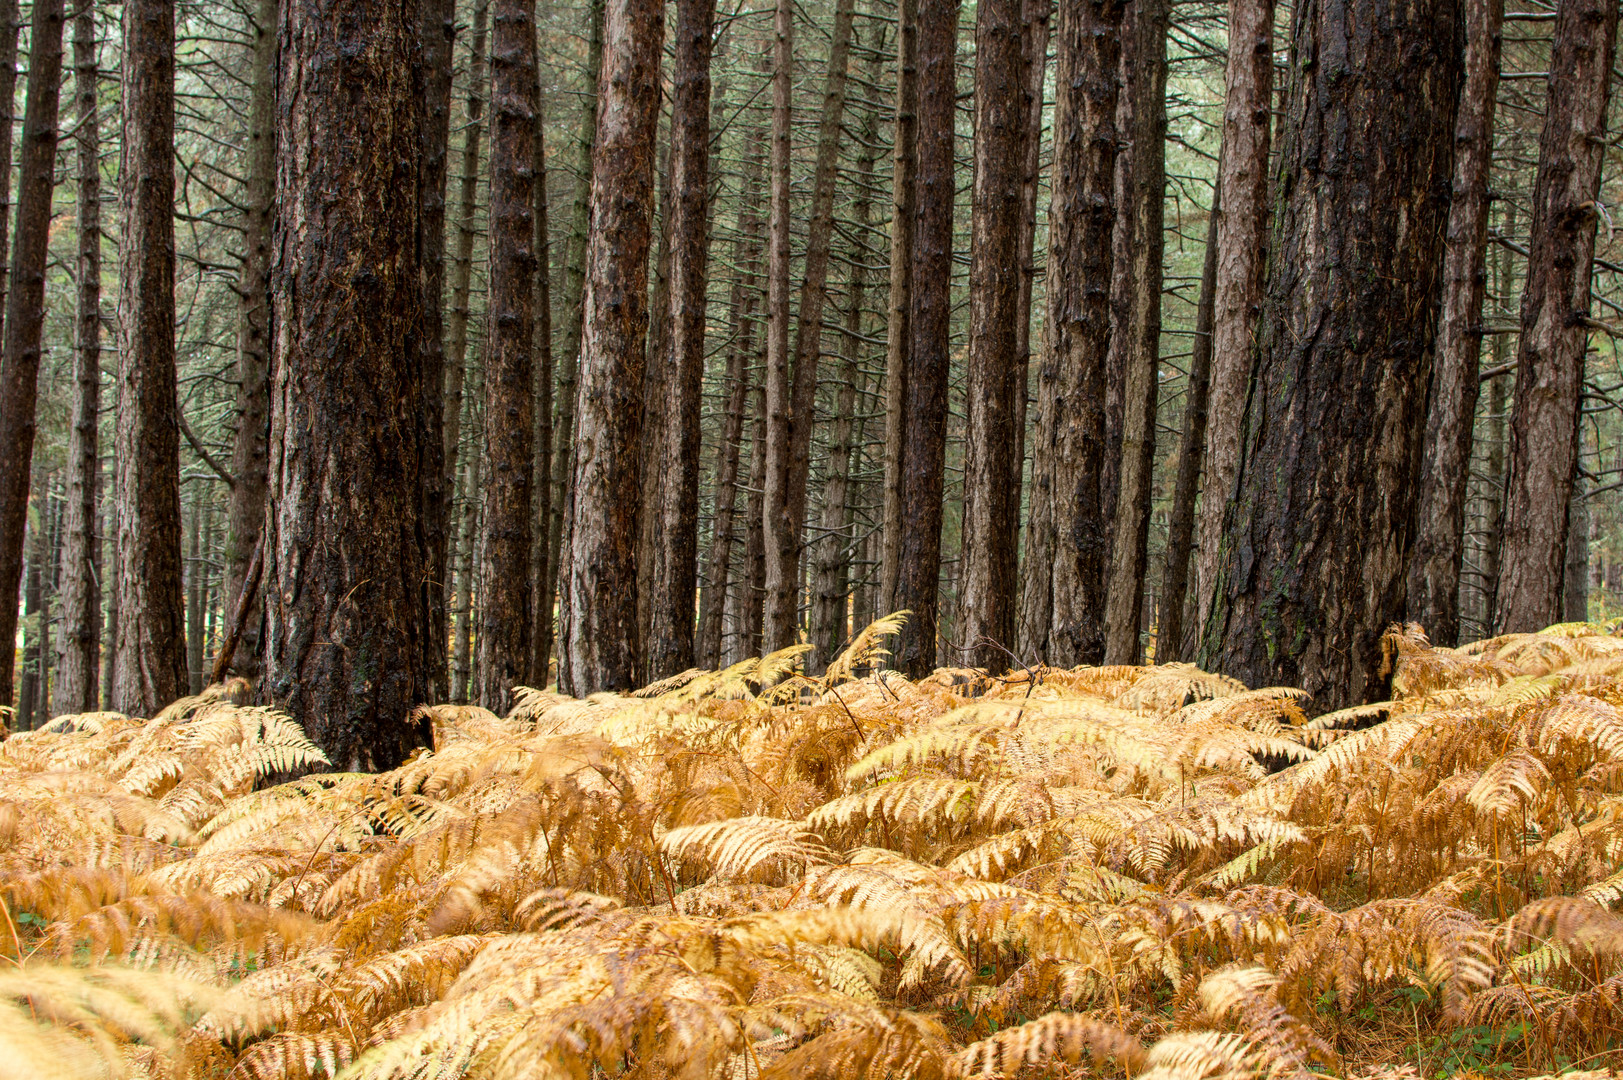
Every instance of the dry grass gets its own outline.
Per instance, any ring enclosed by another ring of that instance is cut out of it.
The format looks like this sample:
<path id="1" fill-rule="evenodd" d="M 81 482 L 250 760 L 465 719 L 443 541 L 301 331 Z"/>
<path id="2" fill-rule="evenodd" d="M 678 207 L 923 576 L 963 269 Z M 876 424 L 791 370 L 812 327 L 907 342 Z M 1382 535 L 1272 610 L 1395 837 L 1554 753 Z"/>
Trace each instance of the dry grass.
<path id="1" fill-rule="evenodd" d="M 0 1069 L 6 1076 L 344 1077 L 934 1078 L 1075 1072 L 1148 1077 L 1525 1075 L 1615 1065 L 1623 1024 L 1623 716 L 1623 640 L 1596 626 L 1565 626 L 1453 650 L 1431 648 L 1416 630 L 1392 634 L 1396 700 L 1306 722 L 1298 691 L 1246 688 L 1185 666 L 1025 671 L 1003 680 L 949 669 L 916 683 L 877 668 L 893 620 L 875 624 L 820 681 L 796 675 L 793 651 L 716 673 L 692 673 L 635 695 L 574 700 L 534 691 L 505 719 L 475 708 L 435 707 L 436 749 L 384 775 L 315 774 L 267 787 L 265 777 L 320 766 L 320 754 L 285 717 L 232 703 L 235 687 L 178 702 L 151 720 L 87 714 L 0 744 Z"/>

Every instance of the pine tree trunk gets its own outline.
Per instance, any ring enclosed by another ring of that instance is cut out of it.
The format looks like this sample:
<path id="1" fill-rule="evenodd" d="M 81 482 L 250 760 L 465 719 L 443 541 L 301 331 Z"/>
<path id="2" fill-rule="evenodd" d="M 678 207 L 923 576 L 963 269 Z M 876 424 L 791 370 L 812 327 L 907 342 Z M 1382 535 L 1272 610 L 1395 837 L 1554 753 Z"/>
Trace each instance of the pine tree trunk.
<path id="1" fill-rule="evenodd" d="M 1054 163 L 1049 233 L 1047 347 L 1039 377 L 1039 406 L 1022 599 L 1020 635 L 1022 659 L 1064 666 L 1101 661 L 1104 649 L 1104 576 L 1108 539 L 1101 492 L 1105 434 L 1104 393 L 1110 330 L 1109 310 L 1115 201 L 1117 76 L 1124 7 L 1118 0 L 1089 0 L 1075 5 L 1061 5 L 1058 28 Z"/>
<path id="2" fill-rule="evenodd" d="M 432 734 L 407 718 L 430 690 L 424 657 L 430 616 L 421 583 L 431 570 L 419 495 L 427 453 L 419 444 L 426 395 L 419 341 L 423 331 L 420 199 L 424 126 L 423 97 L 412 66 L 419 27 L 409 12 L 385 0 L 284 0 L 280 31 L 278 143 L 301 151 L 284 157 L 278 173 L 274 249 L 275 356 L 265 570 L 268 635 L 266 687 L 270 701 L 301 723 L 338 770 L 390 769 Z"/>
<path id="3" fill-rule="evenodd" d="M 16 116 L 13 112 L 18 64 L 18 41 L 22 25 L 17 0 L 0 0 L 0 111 L 5 121 L 0 123 L 0 175 L 11 177 L 13 168 L 13 139 Z M 10 265 L 11 245 L 10 232 L 12 204 L 10 183 L 0 184 L 0 330 L 2 330 L 10 279 Z"/>
<path id="4" fill-rule="evenodd" d="M 538 262 L 536 252 L 534 173 L 537 97 L 534 0 L 495 0 L 492 69 L 489 304 L 485 390 L 486 476 L 482 485 L 484 550 L 479 587 L 479 704 L 503 716 L 513 705 L 512 691 L 528 679 L 533 619 L 529 580 L 532 531 L 532 472 L 534 465 L 534 283 Z"/>
<path id="5" fill-rule="evenodd" d="M 469 60 L 469 88 L 464 117 L 464 140 L 460 165 L 456 233 L 449 274 L 450 307 L 445 323 L 444 370 L 444 464 L 447 491 L 454 488 L 462 437 L 461 422 L 465 384 L 471 284 L 478 201 L 479 163 L 483 129 L 488 14 L 490 0 L 475 0 Z"/>
<path id="6" fill-rule="evenodd" d="M 553 409 L 554 359 L 552 341 L 551 267 L 544 115 L 538 99 L 534 129 L 534 158 L 535 246 L 536 251 L 534 348 L 535 354 L 534 458 L 532 468 L 532 527 L 529 582 L 534 627 L 525 683 L 536 688 L 548 686 L 553 625 L 551 549 L 548 541 L 552 513 Z"/>
<path id="7" fill-rule="evenodd" d="M 76 236 L 74 343 L 74 393 L 69 429 L 67 494 L 62 563 L 62 613 L 52 711 L 62 715 L 96 710 L 97 678 L 100 648 L 102 564 L 97 503 L 100 468 L 98 427 L 101 390 L 101 298 L 100 151 L 98 107 L 98 56 L 94 4 L 81 3 L 74 17 L 74 89 L 76 105 Z"/>
<path id="8" fill-rule="evenodd" d="M 654 517 L 646 662 L 650 681 L 672 676 L 694 665 L 702 402 L 710 200 L 710 70 L 715 0 L 677 0 L 676 15 L 670 162 L 670 199 L 666 206 L 669 241 L 668 308 L 656 315 L 668 323 L 667 348 L 654 361 L 665 369 L 661 448 L 655 501 L 644 510 Z"/>
<path id="9" fill-rule="evenodd" d="M 1016 471 L 1015 382 L 1010 373 L 1019 364 L 1017 329 L 1022 274 L 1019 247 L 1022 229 L 1024 152 L 1029 120 L 1021 0 L 981 0 L 977 8 L 974 175 L 970 299 L 971 305 L 959 609 L 960 663 L 1000 671 L 1008 665 L 1003 649 L 1013 645 L 1016 595 L 1016 536 L 1007 528 L 1010 517 L 1018 519 L 1020 507 L 1009 479 Z"/>
<path id="10" fill-rule="evenodd" d="M 1590 534 L 1591 518 L 1583 480 L 1580 476 L 1575 482 L 1569 505 L 1567 546 L 1564 577 L 1562 620 L 1568 622 L 1588 622 L 1588 586 L 1590 555 Z"/>
<path id="11" fill-rule="evenodd" d="M 1020 265 L 1019 297 L 1015 322 L 1016 362 L 1011 374 L 1015 450 L 1010 464 L 1012 491 L 1008 502 L 1017 510 L 1003 525 L 1010 535 L 1006 542 L 1011 551 L 1018 551 L 1027 433 L 1030 370 L 1033 352 L 1031 338 L 1033 286 L 1036 277 L 1035 248 L 1038 197 L 1041 179 L 1047 59 L 1053 0 L 1024 0 L 1022 37 L 1027 121 L 1023 144 L 1024 161 L 1021 191 L 1021 215 L 1017 257 Z M 1017 571 L 1008 643 L 1013 646 L 1018 618 L 1018 575 Z"/>
<path id="12" fill-rule="evenodd" d="M 746 413 L 752 396 L 751 377 L 760 300 L 761 220 L 758 207 L 764 140 L 758 128 L 745 133 L 740 200 L 739 231 L 733 246 L 733 263 L 738 269 L 731 291 L 729 324 L 737 329 L 728 354 L 728 406 L 724 421 L 717 466 L 712 541 L 708 564 L 707 585 L 701 597 L 699 666 L 710 668 L 723 667 L 723 626 L 736 530 L 737 481 Z"/>
<path id="13" fill-rule="evenodd" d="M 597 140 L 593 156 L 591 214 L 576 413 L 575 465 L 563 590 L 564 636 L 560 646 L 560 688 L 579 697 L 603 689 L 630 689 L 640 668 L 637 614 L 638 460 L 647 321 L 646 298 L 654 151 L 658 117 L 663 8 L 656 0 L 607 0 L 604 23 L 604 60 Z"/>
<path id="14" fill-rule="evenodd" d="M 1152 509 L 1160 346 L 1166 127 L 1166 42 L 1170 7 L 1165 0 L 1140 0 L 1131 21 L 1134 59 L 1128 91 L 1132 99 L 1128 199 L 1117 229 L 1129 233 L 1130 294 L 1124 321 L 1115 328 L 1124 339 L 1125 378 L 1119 466 L 1105 616 L 1107 665 L 1139 663 L 1149 518 Z"/>
<path id="15" fill-rule="evenodd" d="M 929 673 L 936 664 L 942 504 L 945 458 L 955 188 L 956 52 L 959 16 L 959 0 L 920 0 L 918 11 L 918 129 L 911 258 L 910 358 L 907 385 L 902 459 L 903 509 L 897 606 L 912 612 L 894 653 L 897 669 L 916 678 Z"/>
<path id="16" fill-rule="evenodd" d="M 1455 157 L 1443 273 L 1443 291 L 1418 498 L 1416 536 L 1407 580 L 1407 617 L 1424 625 L 1435 645 L 1455 646 L 1459 637 L 1459 583 L 1464 549 L 1463 534 L 1479 376 L 1489 196 L 1488 190 L 1499 67 L 1503 0 L 1463 0 L 1465 23 L 1465 81 L 1460 94 L 1455 137 Z"/>
<path id="17" fill-rule="evenodd" d="M 471 454 L 463 464 L 463 481 L 464 503 L 460 542 L 457 550 L 456 591 L 454 610 L 456 618 L 453 658 L 453 701 L 463 704 L 469 703 L 472 686 L 473 623 L 475 618 L 472 583 L 480 561 L 476 557 L 479 544 L 479 512 L 481 501 L 476 494 L 480 489 L 483 454 Z"/>
<path id="18" fill-rule="evenodd" d="M 1162 583 L 1161 611 L 1155 639 L 1155 663 L 1175 662 L 1194 654 L 1194 642 L 1185 643 L 1194 622 L 1186 628 L 1185 614 L 1197 498 L 1205 449 L 1217 256 L 1217 229 L 1221 208 L 1221 189 L 1214 189 L 1206 239 L 1199 298 L 1192 341 L 1175 486 L 1168 524 L 1168 536 Z"/>
<path id="19" fill-rule="evenodd" d="M 36 467 L 33 488 L 39 493 L 35 526 L 29 530 L 23 588 L 22 639 L 22 668 L 18 682 L 14 728 L 19 732 L 32 730 L 39 699 L 42 693 L 41 676 L 43 645 L 39 631 L 40 615 L 45 603 L 45 585 L 44 564 L 48 556 L 48 516 L 46 509 L 44 472 Z"/>
<path id="20" fill-rule="evenodd" d="M 419 517 L 427 548 L 428 570 L 420 584 L 429 619 L 422 642 L 427 699 L 437 702 L 446 698 L 449 621 L 448 568 L 454 474 L 447 470 L 444 462 L 446 369 L 443 330 L 443 302 L 445 271 L 445 229 L 453 44 L 455 33 L 455 0 L 419 0 L 417 32 L 421 50 L 423 149 L 420 177 L 420 245 L 423 270 L 423 327 L 418 343 L 424 392 L 423 408 L 418 414 L 418 444 L 422 455 Z"/>
<path id="21" fill-rule="evenodd" d="M 743 651 L 736 659 L 761 654 L 763 650 L 764 612 L 766 563 L 764 494 L 767 450 L 766 445 L 767 422 L 763 372 L 762 378 L 756 380 L 751 395 L 751 446 L 749 490 L 746 506 L 745 580 L 742 592 L 743 617 L 741 621 Z"/>
<path id="22" fill-rule="evenodd" d="M 592 152 L 595 144 L 598 76 L 602 58 L 603 0 L 588 0 L 588 46 L 578 128 L 575 144 L 577 177 L 571 209 L 570 228 L 564 259 L 564 295 L 561 307 L 563 327 L 555 398 L 557 407 L 554 442 L 557 449 L 551 460 L 550 523 L 547 528 L 547 567 L 546 596 L 542 606 L 547 615 L 540 625 L 538 649 L 544 657 L 552 655 L 555 633 L 553 614 L 561 565 L 563 529 L 568 517 L 574 470 L 574 432 L 586 242 L 589 218 Z"/>
<path id="23" fill-rule="evenodd" d="M 763 490 L 764 589 L 764 649 L 768 651 L 793 645 L 798 592 L 797 563 L 789 541 L 794 531 L 788 519 L 788 459 L 790 452 L 792 393 L 789 326 L 790 320 L 791 223 L 790 219 L 793 34 L 793 0 L 775 0 L 772 78 L 772 115 L 769 158 L 769 205 L 764 393 L 765 423 Z"/>
<path id="24" fill-rule="evenodd" d="M 36 428 L 38 379 L 44 318 L 45 278 L 51 217 L 62 53 L 63 0 L 35 0 L 30 38 L 31 48 L 19 176 L 17 224 L 10 269 L 10 291 L 4 298 L 3 352 L 0 356 L 0 459 L 7 463 L 0 470 L 0 597 L 16 598 L 23 565 L 23 547 Z M 12 700 L 13 649 L 0 649 L 0 705 Z M 9 599 L 0 603 L 0 643 L 14 641 L 18 609 Z M 3 176 L 9 185 L 9 159 Z M 9 123 L 5 142 L 9 152 Z"/>
<path id="25" fill-rule="evenodd" d="M 52 645 L 56 632 L 53 623 L 53 601 L 60 593 L 60 569 L 62 550 L 62 532 L 65 504 L 62 498 L 48 496 L 49 535 L 41 572 L 46 581 L 45 595 L 39 613 L 37 630 L 39 645 L 39 673 L 40 687 L 36 705 L 33 726 L 36 730 L 49 724 L 51 717 L 53 652 Z M 57 485 L 52 482 L 45 490 L 48 492 Z"/>
<path id="26" fill-rule="evenodd" d="M 189 693 L 194 695 L 201 693 L 203 686 L 203 609 L 204 595 L 201 542 L 202 500 L 194 495 L 186 541 L 187 547 L 184 560 L 184 573 L 186 588 L 186 657 Z"/>
<path id="27" fill-rule="evenodd" d="M 262 0 L 257 4 L 247 144 L 247 176 L 243 196 L 243 252 L 238 281 L 236 428 L 233 440 L 232 473 L 235 482 L 230 492 L 225 554 L 226 591 L 233 604 L 241 592 L 264 525 L 268 461 L 270 353 L 270 252 L 276 160 L 276 80 L 278 0 Z M 250 677 L 258 674 L 262 665 L 263 601 L 256 595 L 231 665 L 234 670 Z"/>
<path id="28" fill-rule="evenodd" d="M 1205 664 L 1254 685 L 1298 685 L 1312 695 L 1315 710 L 1333 710 L 1387 696 L 1380 637 L 1401 616 L 1437 313 L 1461 61 L 1457 0 L 1433 0 L 1399 9 L 1377 0 L 1330 4 L 1313 0 L 1296 8 L 1293 76 L 1279 166 L 1281 211 L 1259 334 L 1255 383 L 1244 421 L 1245 447 L 1224 539 L 1220 596 L 1202 651 Z"/>
<path id="29" fill-rule="evenodd" d="M 1217 226 L 1217 257 L 1204 469 L 1195 544 L 1196 627 L 1203 640 L 1216 592 L 1225 509 L 1233 495 L 1241 448 L 1241 429 L 1252 366 L 1253 334 L 1262 300 L 1268 252 L 1269 211 L 1268 181 L 1274 87 L 1273 0 L 1229 0 L 1229 52 L 1225 78 L 1226 94 L 1218 188 L 1224 193 Z"/>
<path id="30" fill-rule="evenodd" d="M 100 486 L 104 496 L 101 500 L 103 510 L 102 563 L 107 580 L 107 616 L 101 637 L 103 644 L 101 663 L 101 708 L 112 709 L 116 671 L 116 646 L 120 599 L 116 577 L 118 558 L 116 545 L 117 527 L 117 509 L 116 490 L 113 498 L 105 497 L 106 478 L 100 478 Z M 112 479 L 116 482 L 116 463 Z"/>
<path id="31" fill-rule="evenodd" d="M 1568 508 L 1574 481 L 1593 262 L 1599 213 L 1596 203 L 1606 142 L 1607 103 L 1618 21 L 1618 6 L 1606 0 L 1563 0 L 1558 4 L 1545 118 L 1534 190 L 1529 261 L 1523 295 L 1502 536 L 1501 566 L 1494 619 L 1495 633 L 1533 632 L 1560 619 Z"/>
<path id="32" fill-rule="evenodd" d="M 787 443 L 769 442 L 768 476 L 767 583 L 768 646 L 779 649 L 798 640 L 801 570 L 817 384 L 833 220 L 833 208 L 842 121 L 845 105 L 854 0 L 837 0 L 834 12 L 829 60 L 814 168 L 811 213 L 808 221 L 803 281 L 797 310 L 791 393 L 787 415 Z M 781 491 L 782 505 L 774 505 L 773 494 Z"/>
<path id="33" fill-rule="evenodd" d="M 882 541 L 879 606 L 887 613 L 897 610 L 903 507 L 902 463 L 909 373 L 911 368 L 912 248 L 918 127 L 917 0 L 898 0 L 898 39 L 892 181 L 893 199 L 890 227 L 889 289 L 885 389 L 885 424 Z"/>

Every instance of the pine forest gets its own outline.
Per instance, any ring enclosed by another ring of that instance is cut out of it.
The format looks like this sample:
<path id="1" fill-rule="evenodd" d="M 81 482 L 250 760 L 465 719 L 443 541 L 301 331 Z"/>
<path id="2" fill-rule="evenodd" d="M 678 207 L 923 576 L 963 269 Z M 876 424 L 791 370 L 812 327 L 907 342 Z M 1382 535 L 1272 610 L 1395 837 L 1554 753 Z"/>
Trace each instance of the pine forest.
<path id="1" fill-rule="evenodd" d="M 1618 0 L 0 0 L 0 759 L 0 1080 L 1486 1080 L 1618 1080 L 1623 1068 L 1623 101 Z"/>

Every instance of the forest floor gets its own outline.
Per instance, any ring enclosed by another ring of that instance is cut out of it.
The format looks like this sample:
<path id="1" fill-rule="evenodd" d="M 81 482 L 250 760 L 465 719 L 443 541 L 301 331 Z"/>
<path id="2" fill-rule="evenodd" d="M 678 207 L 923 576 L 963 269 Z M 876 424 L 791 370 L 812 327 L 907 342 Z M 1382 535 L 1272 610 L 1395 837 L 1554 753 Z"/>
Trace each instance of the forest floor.
<path id="1" fill-rule="evenodd" d="M 1186 665 L 1026 670 L 1002 678 L 950 669 L 916 682 L 880 669 L 892 620 L 871 626 L 820 679 L 796 674 L 797 650 L 619 695 L 577 700 L 530 690 L 507 718 L 474 707 L 434 707 L 435 748 L 384 775 L 319 774 L 268 787 L 264 778 L 325 762 L 297 725 L 220 687 L 144 721 L 106 713 L 69 717 L 0 745 L 0 1072 L 15 1076 L 286 1077 L 921 1077 L 1027 1075 L 1444 1077 L 1605 1070 L 1623 1058 L 1623 776 L 1623 640 L 1608 627 L 1578 624 L 1442 650 L 1414 631 L 1394 634 L 1394 700 L 1306 720 L 1299 690 L 1245 687 Z"/>

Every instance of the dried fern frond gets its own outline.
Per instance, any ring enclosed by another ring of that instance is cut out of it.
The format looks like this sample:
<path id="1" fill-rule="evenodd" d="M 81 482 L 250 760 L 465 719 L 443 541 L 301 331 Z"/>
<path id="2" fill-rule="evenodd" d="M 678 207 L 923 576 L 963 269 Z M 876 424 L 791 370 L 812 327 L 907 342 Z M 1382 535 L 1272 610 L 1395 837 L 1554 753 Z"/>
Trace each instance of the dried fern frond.
<path id="1" fill-rule="evenodd" d="M 885 639 L 899 635 L 912 612 L 902 610 L 875 620 L 853 637 L 850 643 L 828 666 L 822 678 L 822 684 L 830 687 L 855 678 L 857 669 L 876 667 L 891 654 L 883 645 Z"/>
<path id="2" fill-rule="evenodd" d="M 1023 1067 L 1059 1061 L 1076 1065 L 1085 1053 L 1097 1063 L 1114 1060 L 1132 1076 L 1144 1067 L 1146 1055 L 1139 1042 L 1114 1025 L 1085 1015 L 1061 1012 L 1055 1012 L 971 1044 L 958 1052 L 955 1062 L 965 1076 L 987 1078 L 1014 1074 Z"/>
<path id="3" fill-rule="evenodd" d="M 673 829 L 658 837 L 660 850 L 676 860 L 701 863 L 713 874 L 733 878 L 743 878 L 760 869 L 774 869 L 782 873 L 796 868 L 803 872 L 809 867 L 831 862 L 832 854 L 813 830 L 798 822 L 762 817 L 745 817 Z"/>

